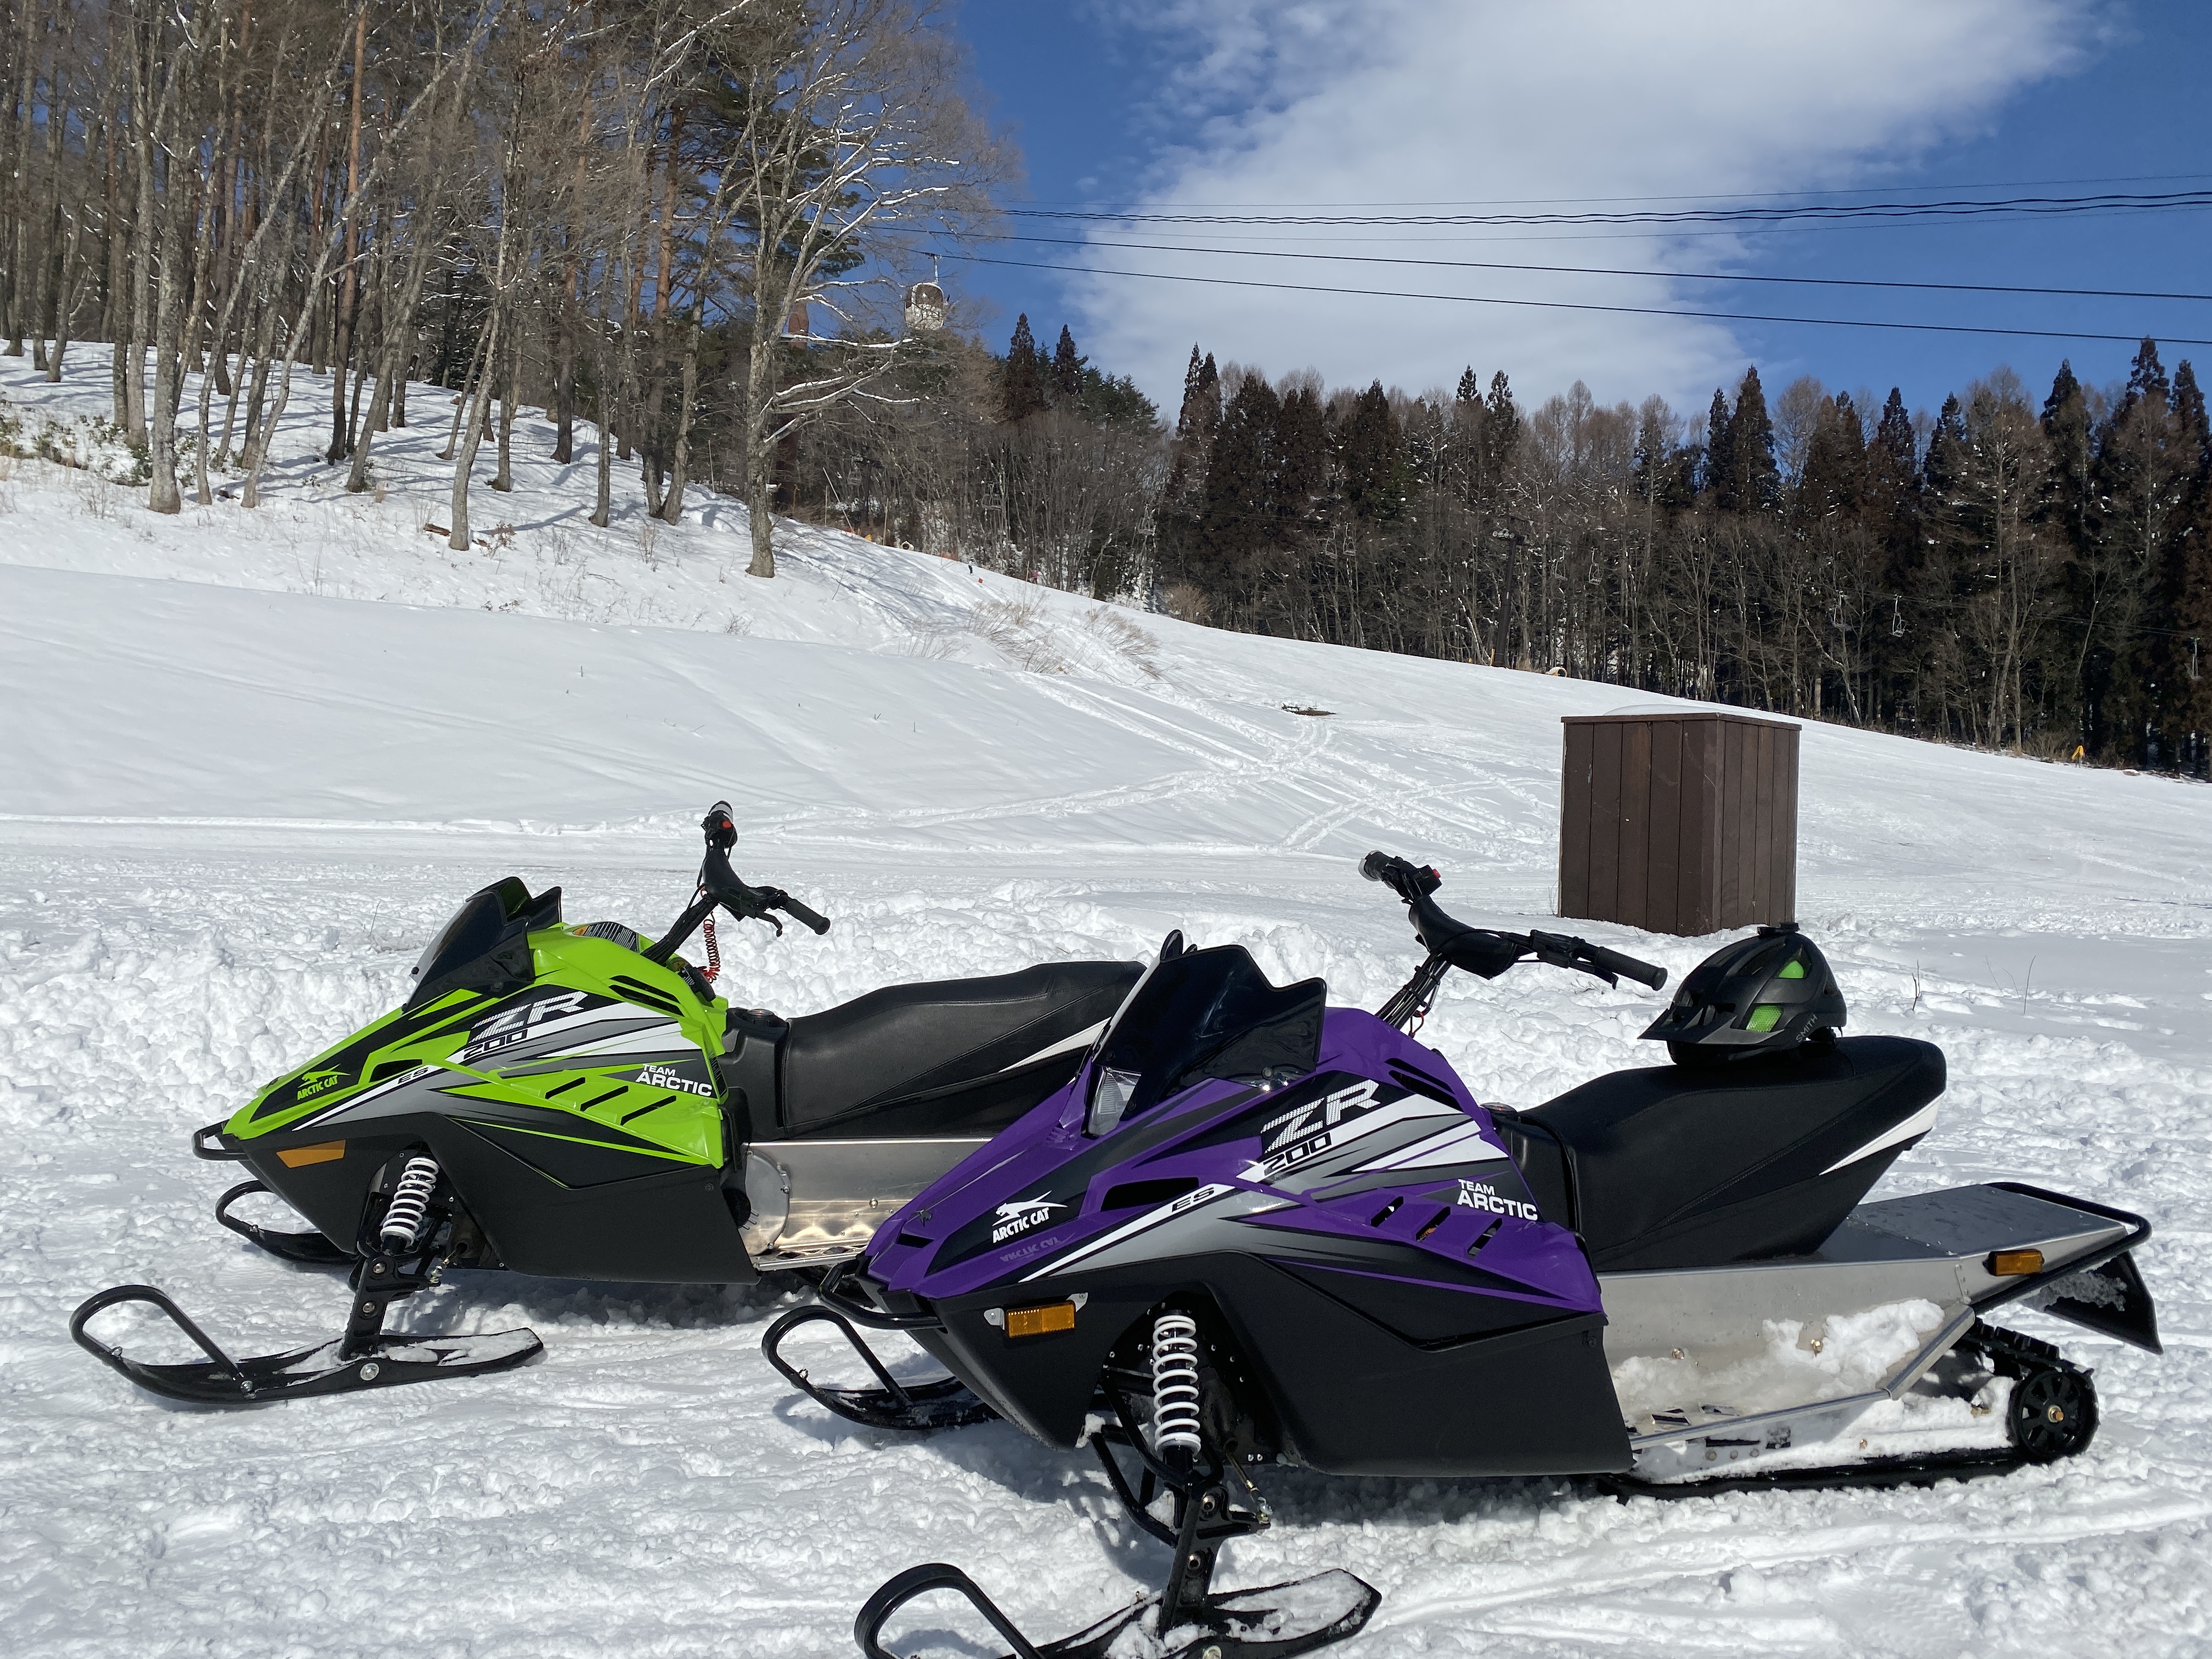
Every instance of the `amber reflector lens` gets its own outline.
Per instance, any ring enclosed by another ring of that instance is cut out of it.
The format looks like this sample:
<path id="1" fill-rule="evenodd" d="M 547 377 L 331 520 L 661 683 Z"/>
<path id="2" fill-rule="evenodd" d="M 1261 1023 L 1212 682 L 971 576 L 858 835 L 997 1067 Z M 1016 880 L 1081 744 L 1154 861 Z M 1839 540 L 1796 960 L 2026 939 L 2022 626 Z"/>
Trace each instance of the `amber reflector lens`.
<path id="1" fill-rule="evenodd" d="M 337 1140 L 281 1151 L 278 1154 L 279 1160 L 288 1167 L 296 1168 L 339 1159 L 345 1155 L 346 1141 Z"/>
<path id="2" fill-rule="evenodd" d="M 1064 1301 L 1043 1306 L 1009 1310 L 1006 1316 L 1006 1331 L 1009 1337 L 1022 1337 L 1073 1329 L 1076 1320 L 1076 1307 L 1073 1301 Z"/>
<path id="3" fill-rule="evenodd" d="M 2033 1275 L 2044 1270 L 2045 1261 L 2042 1252 L 2035 1248 L 1994 1251 L 1988 1259 L 1988 1269 L 1992 1275 L 2000 1277 Z"/>

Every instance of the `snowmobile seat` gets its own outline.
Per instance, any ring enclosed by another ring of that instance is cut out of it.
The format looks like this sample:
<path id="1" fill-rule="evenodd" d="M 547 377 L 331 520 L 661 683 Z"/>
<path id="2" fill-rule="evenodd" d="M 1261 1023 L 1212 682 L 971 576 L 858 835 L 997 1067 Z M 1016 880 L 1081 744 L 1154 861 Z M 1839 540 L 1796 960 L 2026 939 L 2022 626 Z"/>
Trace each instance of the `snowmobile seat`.
<path id="1" fill-rule="evenodd" d="M 829 1010 L 792 1020 L 781 1049 L 782 1126 L 789 1133 L 992 1133 L 1073 1077 L 1088 1045 L 1085 1036 L 1113 1014 L 1142 971 L 1138 964 L 1110 962 L 1046 963 L 1001 975 L 887 987 Z"/>
<path id="2" fill-rule="evenodd" d="M 1600 1272 L 1692 1267 L 1800 1255 L 1817 1249 L 1896 1158 L 1933 1125 L 1933 1102 L 1946 1085 L 1943 1054 L 1932 1044 L 1901 1037 L 1857 1036 L 1715 1068 L 1655 1067 L 1609 1073 L 1520 1115 L 1499 1120 L 1540 1208 L 1565 1207 Z"/>

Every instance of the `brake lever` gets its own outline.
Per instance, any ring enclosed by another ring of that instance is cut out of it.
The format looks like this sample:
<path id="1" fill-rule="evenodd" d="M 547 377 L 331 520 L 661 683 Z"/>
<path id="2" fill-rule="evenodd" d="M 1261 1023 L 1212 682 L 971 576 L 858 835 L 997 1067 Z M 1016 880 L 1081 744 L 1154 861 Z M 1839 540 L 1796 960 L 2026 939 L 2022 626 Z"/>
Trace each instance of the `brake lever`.
<path id="1" fill-rule="evenodd" d="M 1598 963 L 1586 941 L 1576 937 L 1533 932 L 1528 936 L 1534 957 L 1543 963 L 1583 972 L 1604 981 L 1609 986 L 1618 988 L 1618 975 Z"/>

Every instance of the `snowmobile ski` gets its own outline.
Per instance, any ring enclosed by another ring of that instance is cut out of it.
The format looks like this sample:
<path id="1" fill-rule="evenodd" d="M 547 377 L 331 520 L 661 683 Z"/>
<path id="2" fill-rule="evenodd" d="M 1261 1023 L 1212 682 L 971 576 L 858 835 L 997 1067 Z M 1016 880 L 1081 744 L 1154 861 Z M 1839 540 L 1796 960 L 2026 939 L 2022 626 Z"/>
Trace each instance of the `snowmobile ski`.
<path id="1" fill-rule="evenodd" d="M 286 1399 L 333 1395 L 499 1371 L 524 1364 L 543 1351 L 539 1339 L 526 1328 L 480 1335 L 381 1335 L 357 1346 L 343 1338 L 276 1355 L 239 1360 L 228 1354 L 162 1291 L 149 1285 L 121 1285 L 100 1292 L 81 1305 L 70 1319 L 70 1333 L 77 1344 L 131 1381 L 156 1395 L 181 1402 L 231 1407 L 268 1404 Z M 86 1331 L 87 1322 L 106 1309 L 132 1302 L 153 1305 L 209 1357 L 203 1362 L 156 1364 L 132 1358 Z"/>
<path id="2" fill-rule="evenodd" d="M 1232 1457 L 1222 1455 L 1194 1423 L 1177 1417 L 1163 1437 L 1177 1443 L 1161 1454 L 1119 1422 L 1105 1425 L 1093 1443 L 1116 1496 L 1139 1527 L 1170 1547 L 1166 1585 L 1070 1637 L 1034 1644 L 966 1573 L 948 1563 L 928 1563 L 898 1574 L 878 1588 L 855 1618 L 854 1636 L 866 1659 L 898 1659 L 882 1644 L 884 1625 L 903 1605 L 931 1591 L 949 1590 L 966 1599 L 1012 1646 L 1006 1659 L 1107 1659 L 1127 1632 L 1138 1631 L 1157 1659 L 1290 1659 L 1344 1639 L 1363 1628 L 1380 1604 L 1380 1592 L 1349 1571 L 1334 1568 L 1297 1580 L 1244 1589 L 1218 1591 L 1211 1588 L 1219 1549 L 1229 1540 L 1266 1529 L 1271 1522 L 1265 1505 Z M 1144 1467 L 1141 1487 L 1133 1490 L 1112 1449 L 1115 1443 L 1133 1450 Z M 1160 1492 L 1173 1494 L 1174 1519 L 1166 1522 L 1151 1512 L 1151 1500 Z"/>

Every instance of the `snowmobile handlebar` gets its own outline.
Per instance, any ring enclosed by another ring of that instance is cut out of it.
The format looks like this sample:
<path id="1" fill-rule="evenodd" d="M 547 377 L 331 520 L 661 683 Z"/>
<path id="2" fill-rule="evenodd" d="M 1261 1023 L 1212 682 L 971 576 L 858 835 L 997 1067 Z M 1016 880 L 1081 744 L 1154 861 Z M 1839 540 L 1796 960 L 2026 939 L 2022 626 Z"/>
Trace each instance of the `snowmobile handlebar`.
<path id="1" fill-rule="evenodd" d="M 1657 990 L 1665 984 L 1666 969 L 1573 937 L 1539 932 L 1522 935 L 1474 927 L 1446 915 L 1431 897 L 1443 878 L 1434 867 L 1418 866 L 1405 859 L 1376 851 L 1361 860 L 1361 874 L 1389 888 L 1407 904 L 1417 936 L 1432 957 L 1485 978 L 1493 978 L 1520 961 L 1531 960 L 1585 972 L 1614 985 L 1624 976 Z"/>
<path id="2" fill-rule="evenodd" d="M 645 951 L 649 959 L 665 963 L 718 906 L 739 920 L 757 919 L 768 921 L 780 936 L 783 927 L 771 912 L 779 909 L 819 935 L 828 933 L 830 921 L 776 886 L 752 886 L 738 876 L 730 864 L 727 849 L 735 843 L 735 829 L 727 802 L 717 802 L 701 823 L 707 843 L 698 878 L 698 894 L 667 934 Z"/>

